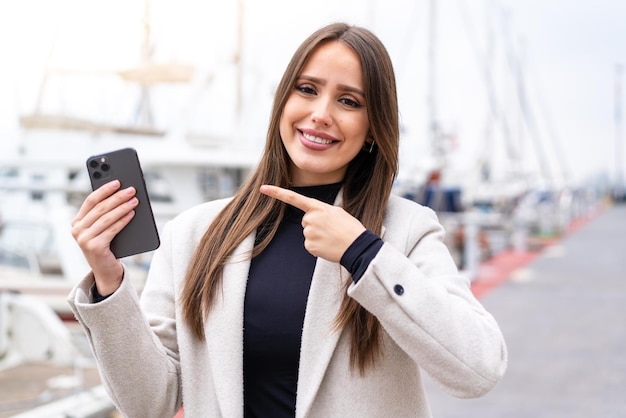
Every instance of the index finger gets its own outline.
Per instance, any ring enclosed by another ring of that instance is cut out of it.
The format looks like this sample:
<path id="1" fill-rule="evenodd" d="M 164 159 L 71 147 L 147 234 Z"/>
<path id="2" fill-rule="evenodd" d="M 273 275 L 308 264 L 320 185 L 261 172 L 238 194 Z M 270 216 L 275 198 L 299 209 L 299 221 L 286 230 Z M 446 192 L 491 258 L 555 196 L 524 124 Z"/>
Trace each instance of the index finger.
<path id="1" fill-rule="evenodd" d="M 262 185 L 260 188 L 260 192 L 266 195 L 277 199 L 285 203 L 289 204 L 306 212 L 318 206 L 321 202 L 315 199 L 307 197 L 293 191 L 276 186 L 268 185 Z"/>

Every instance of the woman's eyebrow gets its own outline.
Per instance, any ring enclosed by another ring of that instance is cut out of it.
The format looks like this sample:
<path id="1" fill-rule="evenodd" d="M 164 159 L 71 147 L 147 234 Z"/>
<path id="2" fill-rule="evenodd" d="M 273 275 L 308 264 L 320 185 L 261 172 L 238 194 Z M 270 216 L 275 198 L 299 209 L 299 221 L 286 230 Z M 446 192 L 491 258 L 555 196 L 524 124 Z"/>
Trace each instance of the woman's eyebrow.
<path id="1" fill-rule="evenodd" d="M 337 87 L 342 91 L 355 93 L 365 97 L 364 92 L 360 89 L 349 85 L 341 84 Z M 316 77 L 302 74 L 299 79 L 308 81 L 312 82 L 316 84 L 325 85 L 327 81 Z"/>

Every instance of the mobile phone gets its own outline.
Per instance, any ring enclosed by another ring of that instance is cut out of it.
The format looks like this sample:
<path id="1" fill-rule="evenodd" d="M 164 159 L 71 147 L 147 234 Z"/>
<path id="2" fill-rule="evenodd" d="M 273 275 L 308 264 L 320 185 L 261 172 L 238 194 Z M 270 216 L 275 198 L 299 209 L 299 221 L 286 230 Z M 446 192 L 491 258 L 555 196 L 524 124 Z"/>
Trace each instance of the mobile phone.
<path id="1" fill-rule="evenodd" d="M 154 250 L 159 247 L 160 241 L 141 166 L 136 150 L 132 148 L 125 148 L 89 157 L 86 162 L 92 190 L 96 189 L 109 182 L 116 179 L 120 181 L 122 189 L 131 186 L 135 188 L 138 204 L 135 208 L 135 215 L 132 219 L 113 239 L 110 245 L 111 250 L 117 259 Z"/>

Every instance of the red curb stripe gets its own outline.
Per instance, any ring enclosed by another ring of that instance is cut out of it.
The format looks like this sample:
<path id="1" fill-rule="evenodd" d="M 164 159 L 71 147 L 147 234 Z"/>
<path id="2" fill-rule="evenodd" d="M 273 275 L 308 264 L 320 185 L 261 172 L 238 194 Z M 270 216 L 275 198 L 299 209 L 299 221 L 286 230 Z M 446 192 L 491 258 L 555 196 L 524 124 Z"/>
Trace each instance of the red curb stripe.
<path id="1" fill-rule="evenodd" d="M 523 252 L 511 250 L 506 250 L 499 253 L 492 258 L 484 262 L 480 265 L 477 277 L 471 284 L 471 289 L 475 296 L 479 298 L 508 279 L 513 272 L 523 266 L 533 261 L 541 252 Z"/>
<path id="2" fill-rule="evenodd" d="M 511 274 L 518 269 L 528 264 L 538 257 L 544 249 L 554 244 L 564 237 L 576 231 L 603 212 L 604 206 L 599 205 L 588 214 L 573 220 L 569 225 L 564 235 L 542 240 L 541 250 L 537 251 L 527 251 L 523 252 L 511 250 L 506 250 L 499 253 L 493 257 L 480 264 L 476 279 L 471 282 L 471 290 L 478 299 L 510 278 Z"/>

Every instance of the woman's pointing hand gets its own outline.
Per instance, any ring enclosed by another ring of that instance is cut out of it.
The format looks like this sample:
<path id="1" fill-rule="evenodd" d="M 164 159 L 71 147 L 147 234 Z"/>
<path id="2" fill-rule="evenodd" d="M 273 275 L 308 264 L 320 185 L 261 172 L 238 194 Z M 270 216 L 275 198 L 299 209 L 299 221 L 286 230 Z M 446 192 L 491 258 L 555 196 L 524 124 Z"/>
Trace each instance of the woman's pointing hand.
<path id="1" fill-rule="evenodd" d="M 261 193 L 279 200 L 300 209 L 305 212 L 302 222 L 306 250 L 313 255 L 334 262 L 339 262 L 345 251 L 366 228 L 362 225 L 360 221 L 340 207 L 330 205 L 315 199 L 304 196 L 291 190 L 269 185 L 263 185 L 260 189 Z"/>

